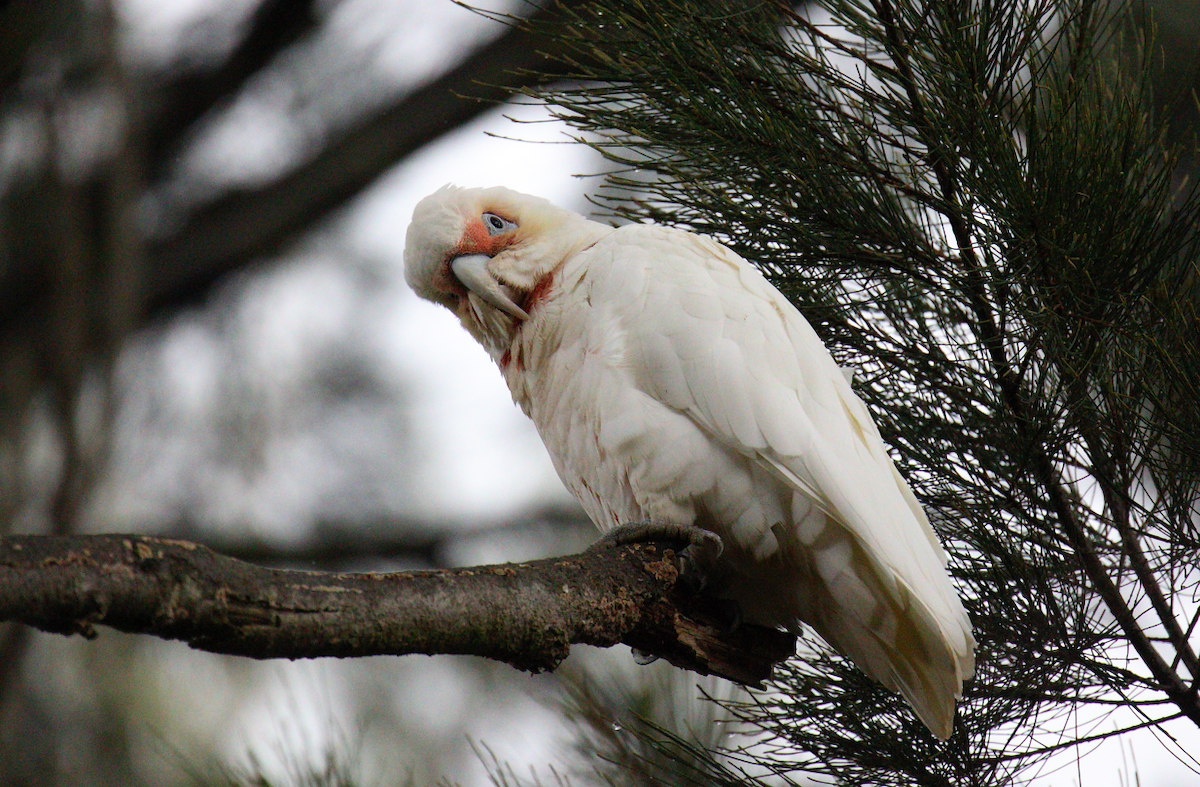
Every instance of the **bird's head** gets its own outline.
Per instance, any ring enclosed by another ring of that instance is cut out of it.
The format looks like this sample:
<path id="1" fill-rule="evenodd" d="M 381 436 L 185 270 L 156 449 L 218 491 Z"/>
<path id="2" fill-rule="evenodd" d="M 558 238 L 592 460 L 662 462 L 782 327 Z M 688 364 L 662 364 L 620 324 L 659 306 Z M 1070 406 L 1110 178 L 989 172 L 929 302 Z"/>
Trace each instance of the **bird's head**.
<path id="1" fill-rule="evenodd" d="M 503 188 L 467 189 L 447 185 L 417 204 L 407 233 L 404 255 L 406 281 L 419 296 L 445 306 L 458 315 L 463 324 L 496 358 L 504 352 L 520 324 L 531 319 L 534 295 L 564 259 L 592 243 L 610 229 L 541 199 Z"/>

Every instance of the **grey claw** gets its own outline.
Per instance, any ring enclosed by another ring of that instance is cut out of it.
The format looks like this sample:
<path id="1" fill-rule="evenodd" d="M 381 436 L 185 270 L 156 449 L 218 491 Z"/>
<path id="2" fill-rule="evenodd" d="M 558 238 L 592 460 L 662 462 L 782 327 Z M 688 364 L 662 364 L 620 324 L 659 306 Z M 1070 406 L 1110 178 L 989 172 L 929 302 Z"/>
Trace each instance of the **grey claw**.
<path id="1" fill-rule="evenodd" d="M 639 522 L 622 524 L 609 531 L 602 537 L 601 541 L 617 545 L 660 539 L 684 542 L 690 547 L 699 547 L 706 555 L 711 553 L 713 559 L 719 557 L 724 550 L 723 542 L 717 534 L 694 525 L 669 522 Z"/>
<path id="2" fill-rule="evenodd" d="M 722 555 L 724 550 L 723 540 L 716 533 L 698 528 L 694 528 L 694 534 L 689 549 L 695 548 L 704 554 L 705 558 L 714 560 Z"/>

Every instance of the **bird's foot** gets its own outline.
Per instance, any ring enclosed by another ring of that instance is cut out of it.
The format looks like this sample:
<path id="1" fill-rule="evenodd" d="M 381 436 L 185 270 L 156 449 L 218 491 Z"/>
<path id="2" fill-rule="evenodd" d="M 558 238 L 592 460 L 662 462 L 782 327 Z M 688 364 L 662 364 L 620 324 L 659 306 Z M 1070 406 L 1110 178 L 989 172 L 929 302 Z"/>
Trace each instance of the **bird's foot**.
<path id="1" fill-rule="evenodd" d="M 616 545 L 657 540 L 685 542 L 689 548 L 695 547 L 706 554 L 711 554 L 714 559 L 720 556 L 724 548 L 722 540 L 717 534 L 694 525 L 671 522 L 648 521 L 621 524 L 605 533 L 599 541 Z"/>
<path id="2" fill-rule="evenodd" d="M 598 543 L 612 546 L 657 540 L 677 542 L 685 545 L 679 553 L 679 581 L 696 596 L 704 596 L 707 600 L 707 608 L 714 624 L 726 635 L 734 634 L 744 622 L 741 607 L 736 601 L 714 595 L 715 590 L 723 584 L 721 577 L 725 573 L 718 565 L 718 559 L 724 551 L 724 545 L 720 535 L 697 526 L 670 522 L 647 521 L 621 524 L 604 534 Z M 641 665 L 651 664 L 660 657 L 634 648 L 633 655 L 635 662 Z"/>
<path id="3" fill-rule="evenodd" d="M 658 540 L 664 540 L 685 543 L 686 547 L 680 552 L 681 564 L 681 579 L 698 594 L 708 586 L 708 577 L 724 549 L 723 541 L 717 534 L 694 525 L 666 522 L 647 521 L 621 524 L 603 535 L 599 542 L 617 545 Z"/>

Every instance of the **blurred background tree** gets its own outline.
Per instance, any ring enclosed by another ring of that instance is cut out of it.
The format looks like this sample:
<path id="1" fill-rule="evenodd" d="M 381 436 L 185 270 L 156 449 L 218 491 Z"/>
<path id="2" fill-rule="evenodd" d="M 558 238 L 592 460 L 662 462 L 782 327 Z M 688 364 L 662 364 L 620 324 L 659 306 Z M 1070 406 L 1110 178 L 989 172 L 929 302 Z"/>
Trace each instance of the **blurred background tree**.
<path id="1" fill-rule="evenodd" d="M 404 293 L 396 263 L 411 202 L 450 179 L 486 186 L 490 177 L 583 210 L 582 188 L 520 179 L 611 168 L 580 146 L 487 149 L 423 158 L 440 145 L 504 127 L 492 105 L 539 81 L 585 72 L 616 86 L 570 85 L 547 96 L 618 161 L 616 209 L 711 231 L 759 262 L 797 262 L 805 277 L 784 284 L 842 356 L 868 371 L 861 384 L 879 414 L 898 412 L 877 354 L 880 321 L 860 323 L 850 309 L 879 283 L 862 277 L 865 247 L 876 266 L 893 248 L 862 239 L 906 226 L 925 253 L 951 255 L 961 244 L 940 230 L 946 196 L 926 160 L 899 180 L 935 196 L 915 211 L 909 194 L 895 193 L 878 223 L 855 223 L 867 201 L 814 230 L 811 206 L 846 207 L 800 180 L 854 152 L 808 159 L 771 114 L 741 114 L 763 86 L 810 68 L 798 95 L 833 100 L 858 90 L 853 55 L 810 33 L 798 20 L 832 21 L 815 10 L 793 19 L 772 4 L 623 3 L 564 28 L 511 28 L 444 4 L 374 0 L 241 0 L 214 8 L 181 0 L 11 0 L 0 16 L 0 532 L 140 531 L 196 538 L 232 554 L 305 566 L 381 568 L 517 559 L 571 551 L 592 535 L 552 477 L 548 465 L 512 461 L 541 450 L 525 426 L 502 426 L 482 440 L 501 446 L 490 465 L 469 449 L 461 431 L 432 431 L 432 422 L 478 425 L 500 411 L 478 403 L 441 410 L 415 359 L 425 353 L 448 365 L 460 359 L 398 324 L 418 309 Z M 346 773 L 369 784 L 483 779 L 462 731 L 511 737 L 491 761 L 493 781 L 519 780 L 511 763 L 559 760 L 579 784 L 733 779 L 711 746 L 747 740 L 712 726 L 713 705 L 681 709 L 695 681 L 657 667 L 630 673 L 599 653 L 576 660 L 577 689 L 564 700 L 583 746 L 572 755 L 556 716 L 528 698 L 559 699 L 559 684 L 469 660 L 374 660 L 281 672 L 110 633 L 89 644 L 0 626 L 0 784 L 184 784 L 221 778 L 247 747 L 293 784 L 331 764 L 329 783 Z M 1047 747 L 1028 730 L 1081 724 L 1080 737 L 1109 731 L 1103 715 L 1039 716 L 1043 696 L 998 696 L 1009 669 L 1053 678 L 1086 656 L 1093 689 L 1133 680 L 1138 664 L 1111 658 L 1112 622 L 1093 598 L 1065 598 L 1082 627 L 1048 662 L 990 649 L 969 725 L 977 745 L 989 724 L 1018 745 L 961 746 L 950 768 L 993 758 L 991 777 L 1023 772 L 1019 756 Z M 1142 52 L 1169 143 L 1192 143 L 1199 9 L 1187 0 L 1159 0 L 1138 12 L 1157 26 L 1159 47 Z M 1038 490 L 995 483 L 1021 475 L 1002 462 L 988 464 L 971 497 L 927 468 L 933 457 L 898 418 L 883 423 L 934 507 L 967 523 L 1028 523 L 1047 503 Z M 799 669 L 789 685 L 837 719 L 824 740 L 769 724 L 795 711 L 775 705 L 739 706 L 755 723 L 818 753 L 817 770 L 855 762 L 840 714 L 896 711 L 835 665 L 812 674 Z M 1050 61 L 1007 62 L 1002 29 L 994 25 L 961 39 L 925 64 L 961 78 L 982 63 L 981 85 L 1003 68 L 1043 70 Z M 948 79 L 927 83 L 947 160 L 967 161 L 971 110 Z M 1052 539 L 1033 565 L 1061 568 L 1025 615 L 1083 583 Z M 1058 207 L 1091 175 L 1051 157 L 1042 178 L 1063 177 Z M 993 571 L 997 564 L 966 559 L 995 546 L 955 530 L 960 567 Z M 981 572 L 968 579 L 978 612 L 1004 624 Z M 1025 115 L 997 105 L 994 126 L 1031 134 Z M 1006 226 L 1001 202 L 971 204 L 980 225 Z M 942 754 L 917 747 L 909 774 L 926 774 Z M 898 144 L 874 151 L 904 171 L 913 152 Z M 989 12 L 1003 20 L 1005 5 L 946 4 L 946 13 Z M 1071 503 L 1110 524 L 1094 489 Z M 1179 186 L 1198 165 L 1194 145 L 1170 174 Z M 1087 100 L 1114 101 L 1111 85 L 1088 80 Z M 1036 31 L 1046 37 L 1081 20 L 1063 13 Z M 1024 617 L 1008 620 L 1014 647 L 1028 649 Z M 899 143 L 916 120 L 872 128 Z M 631 708 L 663 726 L 641 738 Z M 541 12 L 515 0 L 492 10 L 524 16 Z M 864 107 L 855 141 L 867 144 L 872 114 Z M 1084 149 L 1107 154 L 1111 139 L 1097 134 Z M 998 455 L 979 432 L 977 463 Z M 929 300 L 958 282 L 924 282 Z M 1142 694 L 1143 709 L 1157 719 L 1162 700 Z M 1036 375 L 1044 360 L 1033 352 L 1020 373 Z M 547 113 L 509 106 L 522 119 L 549 120 Z M 903 84 L 883 70 L 869 89 Z M 1136 614 L 1155 614 L 1141 594 L 1130 599 Z M 1067 36 L 1089 56 L 1102 42 Z M 945 336 L 920 335 L 912 347 L 936 346 Z M 1108 701 L 1097 690 L 1079 698 L 1102 709 Z M 912 284 L 898 267 L 886 287 Z M 839 289 L 843 280 L 863 283 L 858 294 Z M 1171 575 L 1185 592 L 1195 576 Z M 798 757 L 785 747 L 773 767 Z M 470 487 L 475 503 L 454 506 Z"/>

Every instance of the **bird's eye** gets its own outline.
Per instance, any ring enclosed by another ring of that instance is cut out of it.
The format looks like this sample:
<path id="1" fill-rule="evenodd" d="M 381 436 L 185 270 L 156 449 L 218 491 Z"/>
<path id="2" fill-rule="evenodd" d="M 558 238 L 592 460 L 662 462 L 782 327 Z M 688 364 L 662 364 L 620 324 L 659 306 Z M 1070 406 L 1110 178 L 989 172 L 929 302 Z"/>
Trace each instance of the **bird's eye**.
<path id="1" fill-rule="evenodd" d="M 490 236 L 495 236 L 516 228 L 516 224 L 497 215 L 492 213 L 484 213 L 481 218 Z"/>

